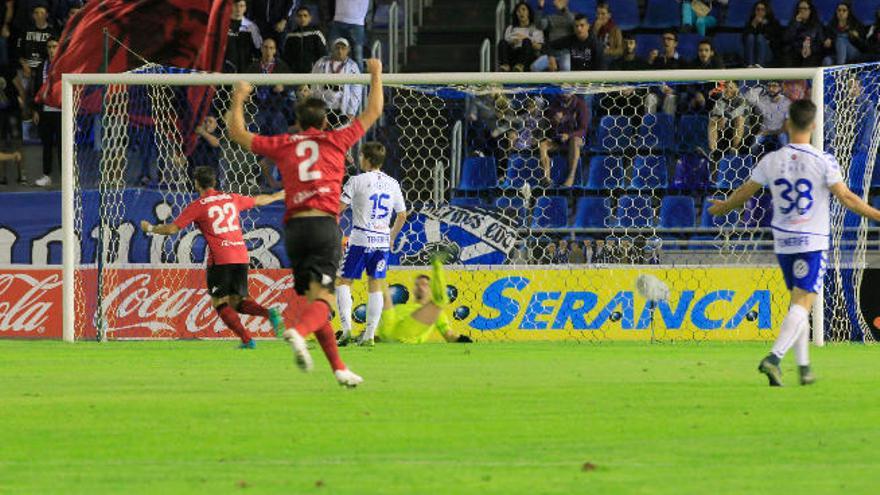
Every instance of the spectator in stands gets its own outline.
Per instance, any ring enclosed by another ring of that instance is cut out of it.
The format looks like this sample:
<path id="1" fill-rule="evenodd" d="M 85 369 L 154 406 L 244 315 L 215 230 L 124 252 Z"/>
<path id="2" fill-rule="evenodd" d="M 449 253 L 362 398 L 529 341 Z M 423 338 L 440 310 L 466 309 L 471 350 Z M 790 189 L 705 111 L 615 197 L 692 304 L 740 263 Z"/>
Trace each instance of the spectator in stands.
<path id="1" fill-rule="evenodd" d="M 787 144 L 788 140 L 785 131 L 784 125 L 791 102 L 782 92 L 782 84 L 778 81 L 769 81 L 766 85 L 766 89 L 759 86 L 753 88 L 745 93 L 746 100 L 757 109 L 761 118 L 761 128 L 750 151 L 754 156 L 759 157 L 768 152 L 773 151 Z"/>
<path id="2" fill-rule="evenodd" d="M 570 70 L 574 71 L 593 70 L 600 70 L 603 66 L 603 56 L 601 47 L 595 37 L 591 35 L 589 22 L 584 14 L 579 14 L 575 17 L 574 34 L 549 43 L 551 50 L 562 50 L 564 54 L 563 58 L 567 58 L 570 62 Z M 541 62 L 544 57 L 537 59 L 531 68 L 536 71 L 548 70 L 550 71 L 565 70 L 554 55 L 546 56 L 547 65 L 545 68 Z"/>
<path id="3" fill-rule="evenodd" d="M 586 261 L 583 244 L 575 240 L 570 243 L 571 248 L 570 249 L 568 262 L 572 264 L 584 264 Z"/>
<path id="4" fill-rule="evenodd" d="M 811 0 L 800 0 L 795 7 L 795 13 L 784 32 L 782 49 L 785 67 L 813 67 L 818 66 L 822 59 L 823 42 L 825 37 L 823 28 L 820 23 L 818 14 Z"/>
<path id="5" fill-rule="evenodd" d="M 683 30 L 692 32 L 695 29 L 700 36 L 706 36 L 707 31 L 717 25 L 717 19 L 713 14 L 713 4 L 722 5 L 726 5 L 728 0 L 685 0 L 681 2 L 682 4 L 682 26 Z"/>
<path id="6" fill-rule="evenodd" d="M 219 129 L 216 117 L 212 115 L 207 115 L 201 124 L 196 127 L 195 132 L 197 139 L 196 147 L 189 157 L 189 175 L 191 176 L 194 169 L 200 166 L 208 166 L 213 168 L 219 178 L 220 148 Z"/>
<path id="7" fill-rule="evenodd" d="M 329 38 L 335 40 L 341 37 L 347 39 L 350 45 L 354 61 L 357 65 L 359 72 L 363 61 L 363 47 L 366 42 L 365 20 L 369 7 L 369 0 L 336 0 L 334 18 L 329 31 Z"/>
<path id="8" fill-rule="evenodd" d="M 823 65 L 841 65 L 862 61 L 862 51 L 866 49 L 866 30 L 853 13 L 848 2 L 839 2 L 834 15 L 826 28 L 826 38 L 823 46 L 832 52 L 823 60 Z"/>
<path id="9" fill-rule="evenodd" d="M 525 2 L 520 2 L 515 6 L 512 24 L 507 26 L 504 34 L 504 38 L 499 45 L 499 55 L 500 63 L 498 68 L 502 71 L 523 71 L 537 59 L 544 44 L 544 33 L 534 24 L 534 13 L 531 7 Z"/>
<path id="10" fill-rule="evenodd" d="M 589 239 L 584 239 L 582 242 L 582 249 L 584 256 L 584 263 L 588 264 L 592 264 L 594 259 L 594 252 L 591 240 Z"/>
<path id="11" fill-rule="evenodd" d="M 492 92 L 466 98 L 465 116 L 469 124 L 467 131 L 468 150 L 480 156 L 494 156 L 499 164 L 506 154 L 506 148 L 499 138 L 503 135 L 508 134 L 511 130 L 507 114 L 510 110 L 510 103 L 507 97 L 499 91 Z"/>
<path id="12" fill-rule="evenodd" d="M 568 159 L 568 175 L 562 186 L 571 187 L 575 180 L 581 149 L 585 145 L 590 115 L 588 108 L 583 99 L 571 93 L 564 93 L 551 104 L 547 112 L 547 119 L 551 126 L 547 133 L 547 137 L 539 143 L 540 160 L 544 174 L 542 181 L 546 185 L 552 185 L 551 172 L 551 160 L 550 153 L 559 150 L 566 150 Z"/>
<path id="13" fill-rule="evenodd" d="M 59 34 L 58 30 L 49 22 L 47 4 L 42 2 L 34 2 L 32 9 L 32 21 L 21 37 L 18 41 L 18 52 L 21 64 L 26 64 L 32 69 L 37 69 L 47 57 L 46 44 L 48 39 L 52 37 L 57 39 Z"/>
<path id="14" fill-rule="evenodd" d="M 771 3 L 767 0 L 758 0 L 753 6 L 751 15 L 743 30 L 743 43 L 745 55 L 745 62 L 748 67 L 765 67 L 770 65 L 774 53 L 778 48 L 779 33 L 783 31 L 773 11 Z"/>
<path id="15" fill-rule="evenodd" d="M 4 1 L 0 3 L 0 19 L 3 23 L 0 29 L 0 73 L 5 73 L 9 65 L 9 51 L 11 47 L 12 35 L 13 26 L 11 24 L 13 13 L 11 9 L 12 3 Z"/>
<path id="16" fill-rule="evenodd" d="M 708 128 L 708 137 L 709 149 L 713 160 L 718 160 L 720 154 L 730 151 L 736 154 L 743 142 L 746 116 L 748 109 L 748 102 L 740 95 L 737 81 L 725 81 L 721 97 L 715 103 L 710 113 L 710 118 Z"/>
<path id="17" fill-rule="evenodd" d="M 10 160 L 17 156 L 19 157 L 16 163 L 18 171 L 18 185 L 27 185 L 27 179 L 22 172 L 20 154 L 20 135 L 21 127 L 20 110 L 17 105 L 17 95 L 14 85 L 9 83 L 6 77 L 0 74 L 0 146 L 5 151 L 12 151 L 4 155 L 15 155 L 11 158 L 6 158 L 1 160 Z M 0 183 L 4 185 L 7 183 L 7 173 Z"/>
<path id="18" fill-rule="evenodd" d="M 671 30 L 667 30 L 662 35 L 663 50 L 662 54 L 656 49 L 650 51 L 649 56 L 648 63 L 652 69 L 663 70 L 674 70 L 683 68 L 683 64 L 677 51 L 678 41 L 678 34 Z M 675 114 L 678 98 L 677 94 L 670 86 L 663 84 L 658 88 L 649 93 L 646 98 L 647 113 L 657 113 L 658 106 L 663 112 L 671 115 Z"/>
<path id="19" fill-rule="evenodd" d="M 331 111 L 328 115 L 331 125 L 335 126 L 347 122 L 355 116 L 359 111 L 363 88 L 359 85 L 348 84 L 339 86 L 335 85 L 319 85 L 313 89 L 313 96 L 323 99 Z M 331 48 L 331 55 L 323 57 L 317 61 L 312 69 L 312 73 L 339 74 L 360 74 L 359 64 L 349 58 L 350 46 L 349 41 L 343 37 L 334 39 Z"/>
<path id="20" fill-rule="evenodd" d="M 548 44 L 574 34 L 574 15 L 568 8 L 569 0 L 553 0 L 553 5 L 558 9 L 556 13 L 545 16 L 543 12 L 546 2 L 545 0 L 538 0 L 538 9 L 536 13 L 536 25 L 546 33 L 545 39 Z M 571 70 L 569 54 L 567 51 L 554 49 L 547 47 L 545 55 L 536 59 L 532 66 L 532 71 L 542 71 L 547 69 L 549 56 L 555 57 L 559 70 L 564 71 Z"/>
<path id="21" fill-rule="evenodd" d="M 263 40 L 259 29 L 256 24 L 245 16 L 247 9 L 247 0 L 233 0 L 230 23 L 228 31 L 227 44 L 224 65 L 224 71 L 230 73 L 244 72 L 252 63 L 256 56 L 257 50 L 261 50 Z"/>
<path id="22" fill-rule="evenodd" d="M 50 2 L 52 8 L 49 14 L 51 19 L 55 24 L 58 31 L 62 31 L 68 19 L 70 18 L 83 8 L 83 0 L 54 0 Z"/>
<path id="23" fill-rule="evenodd" d="M 707 104 L 709 100 L 709 95 L 715 87 L 715 83 L 710 82 L 706 83 L 688 85 L 680 93 L 679 99 L 682 101 L 681 113 L 701 113 L 707 110 Z M 699 70 L 713 70 L 724 69 L 724 65 L 720 58 L 713 49 L 711 41 L 707 39 L 704 39 L 699 42 L 697 52 L 697 57 L 691 64 L 689 68 Z"/>
<path id="24" fill-rule="evenodd" d="M 250 17 L 257 25 L 261 34 L 265 38 L 273 38 L 276 42 L 276 46 L 280 45 L 287 27 L 287 18 L 290 11 L 294 4 L 294 0 L 250 0 Z"/>
<path id="25" fill-rule="evenodd" d="M 605 1 L 597 4 L 594 24 L 592 29 L 603 53 L 604 60 L 606 64 L 610 63 L 623 55 L 624 51 L 623 35 L 613 19 L 609 4 Z"/>
<path id="26" fill-rule="evenodd" d="M 592 260 L 593 264 L 605 264 L 611 261 L 610 255 L 610 250 L 608 246 L 606 246 L 606 241 L 600 238 L 595 241 L 595 249 L 592 249 Z"/>
<path id="27" fill-rule="evenodd" d="M 516 265 L 524 265 L 531 264 L 532 260 L 530 250 L 526 241 L 519 241 L 511 254 L 510 263 Z"/>
<path id="28" fill-rule="evenodd" d="M 254 119 L 261 135 L 277 135 L 287 132 L 287 120 L 285 116 L 285 106 L 291 103 L 288 98 L 288 89 L 281 84 L 272 86 L 257 86 L 253 96 L 257 107 L 257 113 Z M 246 73 L 279 74 L 290 73 L 290 69 L 284 61 L 277 58 L 277 45 L 275 39 L 267 37 L 263 40 L 260 59 L 247 69 Z M 264 177 L 270 188 L 277 189 L 280 185 L 274 176 L 271 163 L 263 158 L 260 162 Z"/>
<path id="29" fill-rule="evenodd" d="M 511 128 L 508 132 L 507 140 L 512 152 L 526 152 L 535 149 L 538 145 L 541 132 L 541 125 L 542 113 L 546 104 L 545 100 L 539 96 L 535 95 L 530 95 L 521 102 L 519 109 L 510 121 Z"/>
<path id="30" fill-rule="evenodd" d="M 33 116 L 34 124 L 38 126 L 40 138 L 42 145 L 42 167 L 43 175 L 34 182 L 36 186 L 47 187 L 52 184 L 51 173 L 56 155 L 60 168 L 61 158 L 60 152 L 61 144 L 61 109 L 47 105 L 35 104 Z M 51 64 L 56 54 L 59 44 L 57 38 L 49 38 L 46 44 L 47 58 L 35 72 L 34 87 L 39 88 L 46 79 L 51 68 Z"/>
<path id="31" fill-rule="evenodd" d="M 610 66 L 611 70 L 626 71 L 644 70 L 648 67 L 647 62 L 636 56 L 637 48 L 637 42 L 634 35 L 628 33 L 623 35 L 623 51 L 621 56 L 615 60 L 611 62 Z"/>
<path id="32" fill-rule="evenodd" d="M 557 256 L 557 247 L 555 243 L 550 239 L 541 251 L 538 254 L 540 255 L 536 257 L 540 264 L 555 264 Z"/>
<path id="33" fill-rule="evenodd" d="M 326 41 L 323 34 L 319 28 L 312 24 L 312 17 L 308 8 L 301 6 L 296 9 L 295 16 L 295 27 L 287 33 L 284 39 L 282 57 L 288 65 L 293 73 L 310 73 L 317 60 L 324 56 L 327 50 Z"/>
<path id="34" fill-rule="evenodd" d="M 875 19 L 873 24 L 867 30 L 865 47 L 866 55 L 866 59 L 872 61 L 876 61 L 880 60 L 880 9 L 875 10 Z"/>
<path id="35" fill-rule="evenodd" d="M 559 239 L 553 260 L 553 264 L 569 264 L 570 252 L 567 240 L 565 239 Z"/>

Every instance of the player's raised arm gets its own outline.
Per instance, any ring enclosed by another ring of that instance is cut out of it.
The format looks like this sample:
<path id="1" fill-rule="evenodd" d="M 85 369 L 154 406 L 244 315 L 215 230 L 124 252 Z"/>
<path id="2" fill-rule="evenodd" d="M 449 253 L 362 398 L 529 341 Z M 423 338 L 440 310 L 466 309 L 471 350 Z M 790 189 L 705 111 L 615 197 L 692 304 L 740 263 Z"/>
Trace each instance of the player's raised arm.
<path id="1" fill-rule="evenodd" d="M 168 224 L 162 224 L 154 225 L 147 221 L 142 219 L 141 224 L 141 228 L 143 232 L 161 235 L 173 235 L 180 231 L 180 228 L 176 225 L 172 223 Z"/>
<path id="2" fill-rule="evenodd" d="M 726 200 L 712 199 L 708 200 L 713 204 L 708 210 L 710 214 L 717 216 L 725 215 L 731 211 L 739 208 L 750 198 L 760 190 L 763 186 L 759 183 L 753 180 L 748 180 L 733 192 Z"/>
<path id="3" fill-rule="evenodd" d="M 244 116 L 244 106 L 245 102 L 250 96 L 254 89 L 252 85 L 245 81 L 238 81 L 234 85 L 229 112 L 227 114 L 227 125 L 230 139 L 249 151 L 252 151 L 252 142 L 255 134 L 248 131 L 245 125 Z"/>
<path id="4" fill-rule="evenodd" d="M 254 197 L 254 202 L 255 206 L 262 206 L 278 201 L 285 200 L 285 191 L 281 190 L 273 194 L 265 195 L 258 195 Z"/>
<path id="5" fill-rule="evenodd" d="M 364 111 L 357 117 L 364 131 L 368 130 L 381 116 L 384 106 L 384 92 L 381 78 L 382 68 L 381 60 L 377 59 L 368 59 L 365 61 L 367 70 L 371 76 L 371 86 L 366 107 Z"/>
<path id="6" fill-rule="evenodd" d="M 839 182 L 829 187 L 832 193 L 848 210 L 877 222 L 880 222 L 880 210 L 875 209 L 850 190 L 844 182 Z"/>

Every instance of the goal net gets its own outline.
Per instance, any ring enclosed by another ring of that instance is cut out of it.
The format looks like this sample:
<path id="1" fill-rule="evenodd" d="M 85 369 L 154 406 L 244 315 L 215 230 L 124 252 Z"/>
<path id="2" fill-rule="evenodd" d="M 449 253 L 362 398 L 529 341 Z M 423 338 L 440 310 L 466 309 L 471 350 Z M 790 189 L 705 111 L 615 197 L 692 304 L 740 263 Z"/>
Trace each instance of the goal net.
<path id="1" fill-rule="evenodd" d="M 384 170 L 401 182 L 410 216 L 392 251 L 388 280 L 395 303 L 413 300 L 412 283 L 432 252 L 442 248 L 455 254 L 448 267 L 451 321 L 456 330 L 481 341 L 539 339 L 604 340 L 771 340 L 787 309 L 788 296 L 772 250 L 771 201 L 766 192 L 725 217 L 714 218 L 706 212 L 712 198 L 724 196 L 744 182 L 762 155 L 787 144 L 778 119 L 785 100 L 811 96 L 823 105 L 825 145 L 836 154 L 851 187 L 865 197 L 871 189 L 876 148 L 877 67 L 861 66 L 826 70 L 822 78 L 813 70 L 508 75 L 503 78 L 474 74 L 386 75 L 386 106 L 383 117 L 364 139 L 383 142 L 388 152 Z M 195 195 L 189 172 L 198 164 L 217 169 L 220 190 L 249 194 L 278 190 L 276 165 L 239 148 L 226 137 L 225 120 L 233 78 L 227 75 L 166 75 L 168 68 L 148 67 L 136 74 L 70 77 L 67 82 L 73 104 L 65 107 L 73 205 L 65 228 L 75 248 L 64 261 L 75 283 L 67 285 L 74 308 L 66 335 L 78 338 L 198 338 L 230 336 L 212 311 L 204 280 L 205 242 L 194 227 L 168 237 L 144 235 L 138 222 L 170 222 Z M 258 88 L 246 108 L 246 121 L 253 132 L 276 134 L 294 130 L 296 100 L 311 95 L 331 103 L 330 126 L 342 126 L 365 100 L 367 76 L 292 75 L 249 75 Z M 860 286 L 870 252 L 872 227 L 834 206 L 834 244 L 824 301 L 824 336 L 836 340 L 870 340 L 872 328 L 859 307 Z M 291 312 L 297 303 L 283 247 L 280 204 L 243 212 L 242 226 L 251 256 L 251 296 Z M 668 297 L 649 301 L 635 286 L 641 274 L 653 275 L 669 287 Z M 353 321 L 364 322 L 365 286 L 356 283 Z M 252 318 L 244 322 L 257 335 L 270 336 L 269 323 Z M 346 163 L 349 176 L 357 172 L 357 146 Z M 351 216 L 343 215 L 341 225 L 347 235 Z"/>

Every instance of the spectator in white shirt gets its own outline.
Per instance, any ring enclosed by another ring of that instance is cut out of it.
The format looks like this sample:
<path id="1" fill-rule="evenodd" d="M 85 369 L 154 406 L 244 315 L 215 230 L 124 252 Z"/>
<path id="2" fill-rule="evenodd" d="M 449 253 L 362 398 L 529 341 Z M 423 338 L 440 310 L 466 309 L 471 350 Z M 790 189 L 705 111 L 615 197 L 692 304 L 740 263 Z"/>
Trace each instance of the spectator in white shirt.
<path id="1" fill-rule="evenodd" d="M 318 85 L 313 90 L 313 96 L 322 98 L 332 112 L 327 117 L 334 126 L 352 119 L 359 112 L 363 89 L 361 85 L 347 84 L 345 85 Z M 342 36 L 334 40 L 331 46 L 331 55 L 323 57 L 317 61 L 312 69 L 312 73 L 337 74 L 360 74 L 359 65 L 349 57 L 350 47 L 349 41 Z M 342 119 L 342 115 L 348 116 L 348 120 Z"/>
<path id="2" fill-rule="evenodd" d="M 766 86 L 766 90 L 759 86 L 751 89 L 745 95 L 746 100 L 757 109 L 762 118 L 761 129 L 750 152 L 759 157 L 768 152 L 773 151 L 787 144 L 788 140 L 785 132 L 784 125 L 792 101 L 783 94 L 782 85 L 779 81 L 769 81 Z"/>
<path id="3" fill-rule="evenodd" d="M 334 18 L 330 28 L 328 38 L 334 40 L 341 37 L 347 39 L 350 45 L 353 58 L 359 69 L 363 64 L 363 47 L 366 42 L 366 37 L 364 24 L 369 7 L 369 0 L 336 0 Z"/>

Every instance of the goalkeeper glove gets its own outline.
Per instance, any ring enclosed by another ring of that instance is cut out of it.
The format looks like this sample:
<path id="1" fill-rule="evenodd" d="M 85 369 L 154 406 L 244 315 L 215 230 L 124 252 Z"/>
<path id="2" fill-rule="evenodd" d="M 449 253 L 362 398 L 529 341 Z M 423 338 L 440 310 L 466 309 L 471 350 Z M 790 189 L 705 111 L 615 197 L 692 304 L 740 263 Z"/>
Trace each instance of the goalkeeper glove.
<path id="1" fill-rule="evenodd" d="M 469 336 L 463 335 L 459 335 L 455 342 L 460 343 L 473 343 L 473 341 Z"/>

